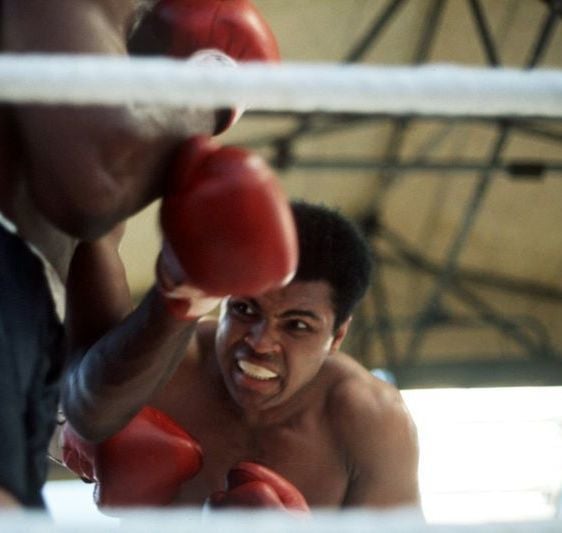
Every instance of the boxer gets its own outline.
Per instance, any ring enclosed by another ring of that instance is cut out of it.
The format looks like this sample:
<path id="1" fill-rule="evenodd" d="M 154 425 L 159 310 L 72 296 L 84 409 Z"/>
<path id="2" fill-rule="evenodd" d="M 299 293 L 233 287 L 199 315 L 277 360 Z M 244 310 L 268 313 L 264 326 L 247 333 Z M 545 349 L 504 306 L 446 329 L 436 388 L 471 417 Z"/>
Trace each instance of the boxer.
<path id="1" fill-rule="evenodd" d="M 297 228 L 299 252 L 297 272 L 288 285 L 254 295 L 243 292 L 223 297 L 218 318 L 206 317 L 197 321 L 194 336 L 185 342 L 176 371 L 147 401 L 147 407 L 162 413 L 199 445 L 203 459 L 200 468 L 185 475 L 170 475 L 176 491 L 166 491 L 166 505 L 209 506 L 213 509 L 237 507 L 262 507 L 306 513 L 307 509 L 361 507 L 384 509 L 395 506 L 420 508 L 417 474 L 418 450 L 415 426 L 397 389 L 375 377 L 341 350 L 354 309 L 369 285 L 371 261 L 368 245 L 352 224 L 340 214 L 328 208 L 295 201 L 291 206 Z M 152 440 L 163 428 L 149 428 L 141 437 L 125 429 L 126 450 L 139 450 L 125 455 L 104 441 L 94 444 L 84 439 L 76 445 L 66 443 L 67 455 L 86 456 L 90 475 L 111 499 L 113 506 L 154 505 L 161 492 L 155 488 L 133 502 L 118 497 L 139 484 L 147 487 L 168 468 L 164 460 L 160 466 L 147 468 L 141 450 L 146 440 Z M 145 349 L 136 339 L 144 335 L 144 327 L 130 331 L 129 343 L 134 342 L 141 358 Z M 111 358 L 111 346 L 107 344 L 104 355 Z M 74 458 L 66 464 L 77 472 Z M 134 416 L 144 418 L 143 409 Z M 113 470 L 124 475 L 109 476 Z"/>
<path id="2" fill-rule="evenodd" d="M 132 507 L 163 506 L 172 504 L 182 484 L 198 474 L 203 464 L 203 455 L 199 442 L 163 412 L 151 407 L 144 407 L 124 428 L 115 435 L 96 445 L 81 439 L 68 424 L 64 425 L 62 436 L 62 463 L 81 477 L 84 481 L 95 483 L 94 502 L 105 512 L 119 514 L 119 509 Z M 209 496 L 208 503 L 212 508 L 247 507 L 269 508 L 307 513 L 309 508 L 302 494 L 289 482 L 265 466 L 246 461 L 238 463 L 227 474 L 224 490 L 217 491 Z"/>

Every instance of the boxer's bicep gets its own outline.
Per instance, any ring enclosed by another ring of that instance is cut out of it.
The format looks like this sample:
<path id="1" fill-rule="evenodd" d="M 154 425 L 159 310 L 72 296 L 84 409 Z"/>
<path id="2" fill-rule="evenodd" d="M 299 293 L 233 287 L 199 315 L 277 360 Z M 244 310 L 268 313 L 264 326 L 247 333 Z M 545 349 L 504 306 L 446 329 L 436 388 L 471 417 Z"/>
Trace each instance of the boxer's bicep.
<path id="1" fill-rule="evenodd" d="M 132 309 L 132 300 L 124 266 L 118 251 L 118 245 L 123 226 L 119 226 L 103 238 L 92 242 L 82 242 L 77 247 L 70 265 L 67 283 L 67 300 L 66 327 L 68 335 L 70 352 L 86 349 L 107 332 L 118 324 Z"/>

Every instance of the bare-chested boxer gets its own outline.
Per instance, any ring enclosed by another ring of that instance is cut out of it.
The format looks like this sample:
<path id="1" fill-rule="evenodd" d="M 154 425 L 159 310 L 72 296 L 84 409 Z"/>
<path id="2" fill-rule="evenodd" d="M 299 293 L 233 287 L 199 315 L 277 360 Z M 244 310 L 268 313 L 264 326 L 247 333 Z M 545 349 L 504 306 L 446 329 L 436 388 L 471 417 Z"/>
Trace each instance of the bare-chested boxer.
<path id="1" fill-rule="evenodd" d="M 303 510 L 313 507 L 353 507 L 387 508 L 397 506 L 419 508 L 418 449 L 415 426 L 396 388 L 378 379 L 340 349 L 351 321 L 352 311 L 368 288 L 371 265 L 367 242 L 347 219 L 331 209 L 296 201 L 293 206 L 299 239 L 299 267 L 293 280 L 285 287 L 257 296 L 233 295 L 222 300 L 220 318 L 201 320 L 179 366 L 167 384 L 123 431 L 96 446 L 77 438 L 68 426 L 64 434 L 63 448 L 66 464 L 84 478 L 96 482 L 96 502 L 103 508 L 114 506 L 165 505 L 259 506 Z"/>
<path id="2" fill-rule="evenodd" d="M 119 271 L 122 267 L 116 250 L 124 220 L 164 194 L 169 185 L 169 167 L 180 146 L 194 134 L 212 135 L 226 128 L 236 114 L 230 110 L 180 110 L 132 106 L 119 107 L 16 105 L 3 104 L 0 108 L 0 434 L 0 506 L 44 507 L 41 491 L 47 472 L 46 451 L 55 422 L 61 377 L 67 362 L 61 307 L 70 263 L 100 259 Z M 233 63 L 225 54 L 243 60 L 248 49 L 252 58 L 277 58 L 277 47 L 264 23 L 246 0 L 229 1 L 77 0 L 0 0 L 1 47 L 2 53 L 99 54 L 123 56 L 136 53 L 167 53 L 188 58 L 203 48 L 219 48 L 201 57 L 217 62 Z M 75 426 L 94 438 L 102 438 L 121 428 L 179 361 L 172 345 L 190 336 L 194 324 L 176 318 L 166 310 L 167 299 L 155 292 L 141 304 L 132 322 L 159 316 L 150 332 L 153 346 L 161 341 L 168 350 L 151 351 L 147 345 L 142 357 L 134 357 L 126 350 L 106 361 L 98 360 L 98 369 L 108 368 L 92 382 L 80 369 L 80 350 L 76 350 L 69 370 L 67 411 Z M 117 301 L 103 302 L 104 295 L 115 292 L 112 286 L 120 281 L 101 277 L 89 280 L 92 299 L 72 302 L 75 317 L 81 304 L 92 310 L 104 308 L 88 328 L 89 344 L 130 311 Z M 222 25 L 219 4 L 232 6 L 241 24 Z M 109 403 L 113 405 L 111 422 L 108 426 L 103 415 Z M 107 395 L 117 378 L 121 380 L 119 394 Z M 71 335 L 78 336 L 76 321 L 70 321 Z M 257 51 L 246 45 L 256 42 L 266 45 Z M 214 160 L 229 158 L 217 149 Z M 244 14 L 250 15 L 253 26 L 245 25 Z M 74 415 L 88 411 L 87 421 Z M 75 274 L 71 283 L 80 284 L 80 274 Z M 207 16 L 193 16 L 197 10 Z"/>

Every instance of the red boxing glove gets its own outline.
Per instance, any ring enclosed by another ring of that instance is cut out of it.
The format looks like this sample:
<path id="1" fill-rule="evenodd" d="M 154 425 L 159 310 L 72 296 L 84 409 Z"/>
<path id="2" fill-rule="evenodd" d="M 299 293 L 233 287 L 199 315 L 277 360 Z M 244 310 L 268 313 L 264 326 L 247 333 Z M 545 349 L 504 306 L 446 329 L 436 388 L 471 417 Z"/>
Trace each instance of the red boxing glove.
<path id="1" fill-rule="evenodd" d="M 280 55 L 276 39 L 267 23 L 250 0 L 159 0 L 152 13 L 163 27 L 169 28 L 170 41 L 168 54 L 178 57 L 187 57 L 202 49 L 216 49 L 239 61 L 279 61 Z"/>
<path id="2" fill-rule="evenodd" d="M 63 460 L 66 466 L 85 478 L 96 482 L 94 497 L 96 504 L 101 508 L 140 506 L 160 506 L 170 504 L 173 500 L 183 482 L 195 476 L 201 468 L 203 462 L 201 449 L 196 440 L 180 427 L 164 413 L 152 407 L 145 407 L 129 424 L 114 436 L 98 444 L 91 444 L 79 438 L 67 424 L 63 432 Z"/>
<path id="3" fill-rule="evenodd" d="M 238 147 L 222 147 L 205 137 L 195 137 L 185 143 L 177 157 L 168 189 L 163 199 L 160 214 L 161 223 L 165 236 L 177 257 L 189 284 L 212 296 L 238 295 L 256 295 L 284 285 L 294 275 L 298 260 L 298 243 L 296 229 L 290 206 L 272 170 L 258 155 Z"/>
<path id="4" fill-rule="evenodd" d="M 309 513 L 310 509 L 304 497 L 296 487 L 283 477 L 265 466 L 250 462 L 240 462 L 228 472 L 226 490 L 217 492 L 211 495 L 209 501 L 212 508 L 235 507 L 261 507 L 272 508 Z"/>
<path id="5" fill-rule="evenodd" d="M 195 59 L 201 63 L 209 65 L 216 64 L 224 66 L 235 65 L 229 58 L 239 61 L 266 61 L 277 62 L 280 58 L 278 46 L 272 31 L 255 6 L 248 0 L 159 0 L 149 17 L 152 27 L 152 32 L 167 35 L 169 39 L 165 53 L 172 56 L 186 58 L 198 52 L 203 56 Z M 242 109 L 227 111 L 218 117 L 218 122 L 215 134 L 221 133 L 236 122 L 242 113 Z"/>

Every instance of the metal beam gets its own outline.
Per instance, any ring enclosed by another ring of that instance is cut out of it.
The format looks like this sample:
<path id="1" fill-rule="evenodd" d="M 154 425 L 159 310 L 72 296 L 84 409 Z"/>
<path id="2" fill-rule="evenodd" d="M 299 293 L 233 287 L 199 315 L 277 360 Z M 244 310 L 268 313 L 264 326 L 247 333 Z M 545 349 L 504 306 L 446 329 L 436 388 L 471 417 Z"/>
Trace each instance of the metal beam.
<path id="1" fill-rule="evenodd" d="M 449 359 L 438 362 L 427 362 L 401 367 L 393 371 L 397 384 L 401 388 L 460 387 L 534 386 L 562 386 L 562 361 L 552 361 L 532 362 L 521 360 L 507 354 L 498 354 L 503 359 L 487 360 L 476 354 L 469 358 L 465 357 L 455 359 L 454 355 Z"/>

